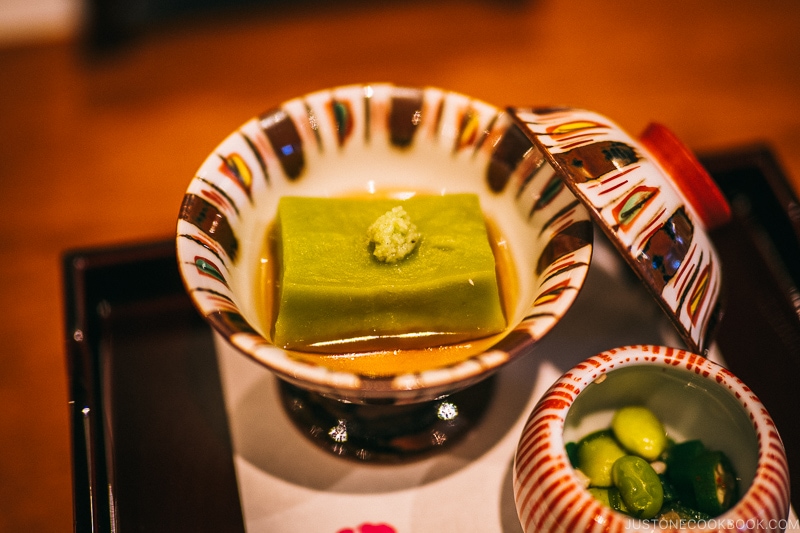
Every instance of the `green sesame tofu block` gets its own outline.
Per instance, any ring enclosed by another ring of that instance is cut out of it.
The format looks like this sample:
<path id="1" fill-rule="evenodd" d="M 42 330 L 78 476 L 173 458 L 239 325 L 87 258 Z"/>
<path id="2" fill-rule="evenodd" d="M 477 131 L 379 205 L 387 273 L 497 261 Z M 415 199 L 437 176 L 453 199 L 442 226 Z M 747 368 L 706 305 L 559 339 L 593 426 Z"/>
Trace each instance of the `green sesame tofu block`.
<path id="1" fill-rule="evenodd" d="M 385 337 L 396 337 L 388 347 L 417 348 L 432 345 L 459 342 L 500 332 L 506 324 L 501 305 L 493 253 L 478 197 L 472 194 L 453 194 L 440 196 L 416 196 L 406 199 L 282 197 L 279 203 L 277 216 L 278 264 L 277 315 L 273 335 L 274 344 L 285 348 L 330 353 L 387 349 Z M 373 255 L 368 230 L 377 218 L 401 205 L 419 233 L 421 239 L 409 255 L 396 262 L 382 262 Z"/>

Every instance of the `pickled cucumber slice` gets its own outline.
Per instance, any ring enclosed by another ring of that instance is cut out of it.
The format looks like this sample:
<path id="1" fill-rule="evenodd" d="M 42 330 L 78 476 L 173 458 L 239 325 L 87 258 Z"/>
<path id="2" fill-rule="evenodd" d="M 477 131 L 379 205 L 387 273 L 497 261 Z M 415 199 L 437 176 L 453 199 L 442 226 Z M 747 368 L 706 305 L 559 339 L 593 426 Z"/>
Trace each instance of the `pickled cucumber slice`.
<path id="1" fill-rule="evenodd" d="M 716 516 L 726 511 L 735 503 L 738 493 L 738 484 L 736 476 L 728 459 L 721 451 L 706 451 L 695 458 L 692 463 L 692 480 L 694 492 L 696 509 L 709 515 Z"/>

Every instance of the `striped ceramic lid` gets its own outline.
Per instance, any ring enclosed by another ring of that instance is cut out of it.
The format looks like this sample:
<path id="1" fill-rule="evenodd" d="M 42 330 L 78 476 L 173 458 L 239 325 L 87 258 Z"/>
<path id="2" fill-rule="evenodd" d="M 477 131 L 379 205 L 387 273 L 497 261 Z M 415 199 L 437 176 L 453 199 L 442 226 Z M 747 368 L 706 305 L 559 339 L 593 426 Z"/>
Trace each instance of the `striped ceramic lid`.
<path id="1" fill-rule="evenodd" d="M 730 208 L 713 181 L 690 151 L 664 126 L 652 123 L 637 141 L 607 117 L 590 110 L 561 108 L 509 108 L 512 115 L 573 192 L 585 205 L 594 219 L 666 312 L 692 351 L 705 354 L 720 314 L 721 264 L 706 231 L 725 222 L 730 218 Z"/>

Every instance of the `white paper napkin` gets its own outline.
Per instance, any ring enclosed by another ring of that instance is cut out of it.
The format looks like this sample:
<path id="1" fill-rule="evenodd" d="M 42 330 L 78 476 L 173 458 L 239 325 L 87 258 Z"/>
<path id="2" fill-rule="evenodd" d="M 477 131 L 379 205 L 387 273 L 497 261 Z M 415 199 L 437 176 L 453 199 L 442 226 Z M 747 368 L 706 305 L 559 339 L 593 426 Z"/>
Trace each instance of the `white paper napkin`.
<path id="1" fill-rule="evenodd" d="M 508 365 L 497 374 L 495 393 L 481 423 L 461 441 L 426 459 L 402 465 L 370 465 L 334 457 L 305 439 L 290 422 L 280 403 L 275 378 L 268 370 L 232 349 L 225 341 L 217 339 L 217 351 L 233 445 L 235 466 L 247 532 L 293 533 L 306 532 L 333 533 L 391 533 L 446 532 L 518 533 L 522 530 L 517 518 L 512 489 L 513 458 L 521 431 L 538 398 L 565 371 L 587 357 L 608 349 L 629 344 L 659 344 L 680 347 L 684 346 L 656 303 L 603 239 L 599 237 L 585 287 L 567 316 L 527 355 Z M 711 359 L 721 360 L 721 356 L 712 349 Z M 796 526 L 797 520 L 793 512 L 790 523 Z"/>

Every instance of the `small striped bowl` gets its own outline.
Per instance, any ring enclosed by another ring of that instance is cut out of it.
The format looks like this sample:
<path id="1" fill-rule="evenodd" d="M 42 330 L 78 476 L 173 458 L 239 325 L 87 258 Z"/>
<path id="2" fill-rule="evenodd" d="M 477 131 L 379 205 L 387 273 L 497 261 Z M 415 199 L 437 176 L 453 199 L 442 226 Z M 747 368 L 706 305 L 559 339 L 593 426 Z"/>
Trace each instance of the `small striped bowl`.
<path id="1" fill-rule="evenodd" d="M 677 349 L 655 346 L 630 346 L 603 352 L 584 361 L 564 374 L 542 397 L 531 414 L 522 433 L 515 458 L 513 483 L 517 510 L 524 531 L 532 533 L 654 531 L 781 531 L 786 527 L 790 501 L 790 486 L 787 460 L 782 442 L 770 415 L 752 391 L 727 369 L 698 355 Z M 564 445 L 598 429 L 609 427 L 614 409 L 631 404 L 647 405 L 663 421 L 671 437 L 678 441 L 700 439 L 710 448 L 723 451 L 731 460 L 740 480 L 741 498 L 728 512 L 707 521 L 677 523 L 639 520 L 611 510 L 591 496 L 570 464 Z"/>

